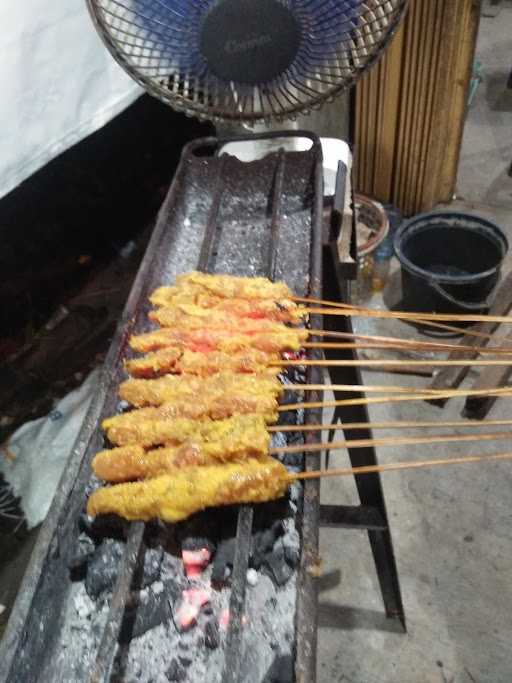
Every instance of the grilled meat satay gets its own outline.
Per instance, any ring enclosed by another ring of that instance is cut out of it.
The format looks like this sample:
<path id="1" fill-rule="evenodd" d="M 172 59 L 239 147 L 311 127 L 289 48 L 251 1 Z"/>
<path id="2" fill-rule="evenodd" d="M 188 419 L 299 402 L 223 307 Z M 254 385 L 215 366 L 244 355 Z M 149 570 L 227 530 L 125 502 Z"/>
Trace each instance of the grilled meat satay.
<path id="1" fill-rule="evenodd" d="M 256 320 L 265 319 L 276 322 L 289 323 L 299 323 L 303 321 L 306 315 L 303 308 L 291 301 L 288 306 L 283 302 L 278 302 L 263 300 L 226 299 L 214 301 L 203 299 L 201 305 L 193 303 L 175 303 L 171 306 L 159 308 L 149 313 L 149 318 L 164 327 L 172 327 L 179 326 L 179 320 L 181 315 L 200 317 L 204 323 L 216 316 L 225 314 L 241 318 L 247 318 Z"/>
<path id="2" fill-rule="evenodd" d="M 218 351 L 208 353 L 191 351 L 187 349 L 168 348 L 149 353 L 142 357 L 124 362 L 126 369 L 133 377 L 146 378 L 158 377 L 169 373 L 176 374 L 184 373 L 205 376 L 228 370 L 238 373 L 260 373 L 264 371 L 270 372 L 269 363 L 279 359 L 279 354 L 270 354 L 254 349 L 247 349 L 243 351 L 229 354 Z M 274 367 L 275 374 L 279 374 L 279 367 Z"/>
<path id="3" fill-rule="evenodd" d="M 182 291 L 199 291 L 224 298 L 265 299 L 289 299 L 293 298 L 293 293 L 284 282 L 271 282 L 268 278 L 258 277 L 242 277 L 227 275 L 208 274 L 195 271 L 181 275 L 176 278 L 176 289 Z M 156 291 L 170 289 L 163 287 Z"/>
<path id="4" fill-rule="evenodd" d="M 232 373 L 220 373 L 203 379 L 195 376 L 185 375 L 170 375 L 152 380 L 130 379 L 120 385 L 119 395 L 122 399 L 137 407 L 146 406 L 165 406 L 165 414 L 170 417 L 185 417 L 198 419 L 202 417 L 210 417 L 214 419 L 221 419 L 238 414 L 261 414 L 268 423 L 277 421 L 278 399 L 283 391 L 283 386 L 276 377 L 256 375 L 239 375 Z"/>
<path id="5" fill-rule="evenodd" d="M 253 451 L 249 452 L 241 450 L 220 450 L 206 441 L 200 444 L 191 442 L 176 446 L 170 446 L 147 450 L 143 446 L 137 445 L 123 446 L 101 451 L 93 458 L 92 467 L 95 474 L 100 478 L 108 482 L 115 483 L 126 482 L 141 479 L 148 479 L 165 474 L 171 473 L 178 469 L 191 466 L 200 467 L 212 465 L 217 465 L 228 462 L 243 462 L 249 458 L 267 457 Z"/>
<path id="6" fill-rule="evenodd" d="M 270 438 L 264 418 L 260 415 L 238 415 L 222 420 L 195 420 L 183 418 L 174 419 L 170 418 L 156 419 L 137 418 L 136 411 L 104 420 L 102 425 L 110 442 L 118 446 L 129 445 L 153 446 L 160 445 L 178 445 L 185 442 L 199 444 L 207 442 L 221 452 L 224 450 L 232 452 L 238 450 L 260 454 L 268 449 Z"/>
<path id="7" fill-rule="evenodd" d="M 307 330 L 296 328 L 288 328 L 280 325 L 280 332 L 261 332 L 241 333 L 236 330 L 211 330 L 207 329 L 197 330 L 166 328 L 131 337 L 129 342 L 132 349 L 143 353 L 173 347 L 205 352 L 220 351 L 227 353 L 237 352 L 252 348 L 268 353 L 280 353 L 284 351 L 299 351 L 309 334 Z"/>
<path id="8" fill-rule="evenodd" d="M 258 319 L 242 318 L 233 313 L 225 312 L 218 312 L 214 315 L 210 314 L 208 310 L 198 307 L 192 315 L 176 308 L 172 314 L 171 309 L 165 308 L 149 312 L 149 318 L 155 322 L 161 324 L 158 319 L 171 321 L 168 325 L 161 325 L 165 328 L 168 327 L 187 330 L 231 330 L 242 333 L 282 331 L 288 327 L 283 323 L 262 318 Z"/>
<path id="9" fill-rule="evenodd" d="M 221 466 L 188 467 L 146 481 L 115 485 L 111 487 L 101 488 L 94 492 L 88 500 L 87 513 L 92 516 L 104 514 L 116 514 L 128 520 L 140 520 L 147 521 L 156 517 L 167 522 L 175 522 L 186 519 L 195 513 L 209 507 L 239 503 L 257 503 L 276 499 L 284 495 L 288 486 L 288 474 L 286 468 L 272 457 L 257 459 L 250 459 L 242 463 L 228 463 Z"/>
<path id="10" fill-rule="evenodd" d="M 296 316 L 301 309 L 295 302 L 288 298 L 276 299 L 257 299 L 227 298 L 215 295 L 199 290 L 186 290 L 178 288 L 163 288 L 155 291 L 150 297 L 151 303 L 158 308 L 173 308 L 186 307 L 191 305 L 203 308 L 214 309 L 218 311 L 232 311 L 240 317 L 259 318 L 267 318 L 284 322 L 298 321 L 302 317 L 288 319 L 289 315 Z"/>

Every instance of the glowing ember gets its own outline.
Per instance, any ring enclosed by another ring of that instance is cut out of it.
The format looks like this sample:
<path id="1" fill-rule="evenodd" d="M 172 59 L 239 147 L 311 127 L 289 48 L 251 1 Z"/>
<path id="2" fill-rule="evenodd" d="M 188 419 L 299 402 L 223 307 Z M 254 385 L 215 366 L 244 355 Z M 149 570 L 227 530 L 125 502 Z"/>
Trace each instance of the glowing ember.
<path id="1" fill-rule="evenodd" d="M 302 360 L 306 359 L 306 352 L 303 348 L 299 351 L 294 352 L 290 351 L 287 351 L 282 354 L 283 359 L 288 360 Z"/>
<path id="2" fill-rule="evenodd" d="M 230 614 L 229 609 L 225 608 L 227 609 L 222 610 L 222 611 L 219 618 L 219 625 L 222 630 L 227 630 L 229 624 L 230 618 Z"/>
<path id="3" fill-rule="evenodd" d="M 219 618 L 219 627 L 223 630 L 227 630 L 230 620 L 230 612 L 227 608 L 221 611 Z M 247 617 L 243 614 L 241 621 L 242 625 L 247 625 Z"/>
<path id="4" fill-rule="evenodd" d="M 199 606 L 186 601 L 183 601 L 175 613 L 175 618 L 176 624 L 181 631 L 185 631 L 194 626 L 197 622 L 200 610 Z"/>
<path id="5" fill-rule="evenodd" d="M 189 578 L 195 578 L 199 576 L 208 564 L 211 558 L 211 553 L 206 547 L 201 549 L 192 551 L 188 550 L 182 550 L 182 559 L 184 564 L 186 576 Z"/>
<path id="6" fill-rule="evenodd" d="M 196 625 L 199 615 L 201 607 L 209 603 L 211 599 L 211 591 L 203 588 L 191 588 L 182 592 L 182 599 L 179 606 L 175 611 L 175 620 L 178 627 L 181 631 L 186 631 Z"/>
<path id="7" fill-rule="evenodd" d="M 210 602 L 211 598 L 211 592 L 206 589 L 196 588 L 191 589 L 183 591 L 183 595 L 184 601 L 192 605 L 196 606 L 200 608 Z"/>

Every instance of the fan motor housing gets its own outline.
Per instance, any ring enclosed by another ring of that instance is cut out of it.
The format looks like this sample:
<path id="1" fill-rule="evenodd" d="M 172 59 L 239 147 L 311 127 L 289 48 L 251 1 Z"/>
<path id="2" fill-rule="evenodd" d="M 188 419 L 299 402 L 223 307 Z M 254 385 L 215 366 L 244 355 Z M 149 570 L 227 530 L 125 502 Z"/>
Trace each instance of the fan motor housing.
<path id="1" fill-rule="evenodd" d="M 287 70 L 293 62 L 299 50 L 301 39 L 301 29 L 295 16 L 287 7 L 277 0 L 225 0 L 214 6 L 206 15 L 201 28 L 200 49 L 210 68 L 219 78 L 227 82 L 235 82 L 255 85 L 271 81 Z"/>

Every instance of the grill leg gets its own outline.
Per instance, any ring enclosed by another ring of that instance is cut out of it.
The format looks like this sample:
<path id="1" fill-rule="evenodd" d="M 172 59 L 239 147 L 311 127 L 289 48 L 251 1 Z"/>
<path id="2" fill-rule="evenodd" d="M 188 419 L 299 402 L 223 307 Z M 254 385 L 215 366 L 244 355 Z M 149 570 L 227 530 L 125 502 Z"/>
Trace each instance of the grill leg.
<path id="1" fill-rule="evenodd" d="M 406 631 L 405 618 L 397 569 L 383 491 L 379 473 L 355 476 L 356 484 L 361 504 L 365 510 L 372 509 L 382 521 L 382 529 L 368 529 L 368 535 L 375 563 L 387 617 L 398 619 Z M 324 284 L 324 295 L 327 299 L 344 302 L 349 302 L 349 284 L 337 278 L 333 268 L 325 264 L 326 277 Z M 369 422 L 367 406 L 344 406 L 336 408 L 333 423 L 361 422 Z M 360 370 L 356 367 L 334 367 L 329 370 L 332 384 L 362 384 Z M 370 447 L 361 449 L 349 449 L 349 457 L 353 467 L 378 464 L 375 449 Z M 352 332 L 351 318 L 327 316 L 324 319 L 324 328 L 347 332 Z M 355 358 L 355 352 L 348 350 L 327 350 L 324 355 L 330 360 Z M 348 430 L 343 430 L 346 439 L 372 439 L 372 430 Z M 362 394 L 335 392 L 335 399 L 365 397 Z M 353 528 L 365 528 L 357 523 Z"/>

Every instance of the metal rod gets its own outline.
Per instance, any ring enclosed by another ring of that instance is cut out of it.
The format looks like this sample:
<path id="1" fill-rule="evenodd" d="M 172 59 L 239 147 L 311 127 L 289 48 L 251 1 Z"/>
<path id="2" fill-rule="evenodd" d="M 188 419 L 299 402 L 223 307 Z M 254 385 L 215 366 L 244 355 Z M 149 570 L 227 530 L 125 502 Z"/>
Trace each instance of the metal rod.
<path id="1" fill-rule="evenodd" d="M 280 224 L 281 218 L 282 196 L 286 160 L 284 150 L 282 147 L 278 152 L 278 154 L 272 192 L 272 207 L 271 230 L 271 238 L 269 248 L 269 260 L 268 271 L 270 280 L 275 280 L 276 276 Z"/>
<path id="2" fill-rule="evenodd" d="M 143 522 L 135 522 L 130 525 L 125 551 L 120 569 L 113 592 L 109 612 L 98 651 L 94 668 L 90 678 L 90 683 L 108 683 L 111 677 L 112 669 L 116 654 L 119 635 L 127 601 L 131 587 L 134 573 L 138 563 L 143 545 L 143 539 L 145 526 Z"/>
<path id="3" fill-rule="evenodd" d="M 244 506 L 239 509 L 236 538 L 236 546 L 232 577 L 232 589 L 230 599 L 230 616 L 226 641 L 225 660 L 223 679 L 226 683 L 238 683 L 240 676 L 240 669 L 242 658 L 242 631 L 246 592 L 246 578 L 250 555 L 253 517 L 253 508 L 249 506 Z M 285 163 L 284 149 L 280 149 L 278 154 L 272 190 L 272 214 L 270 234 L 268 269 L 268 278 L 273 281 L 276 276 L 282 202 L 282 190 L 284 181 Z"/>
<path id="4" fill-rule="evenodd" d="M 247 581 L 246 577 L 249 564 L 249 558 L 252 532 L 253 516 L 253 508 L 249 506 L 242 506 L 239 511 L 237 525 L 235 552 L 232 577 L 232 587 L 229 610 L 229 622 L 226 645 L 225 662 L 223 681 L 227 683 L 239 683 L 240 668 L 242 657 L 243 618 L 244 614 Z"/>
<path id="5" fill-rule="evenodd" d="M 212 255 L 216 230 L 218 226 L 218 219 L 224 188 L 223 173 L 226 157 L 221 155 L 216 171 L 216 178 L 211 208 L 208 216 L 203 240 L 199 257 L 197 269 L 201 271 L 208 272 Z"/>

